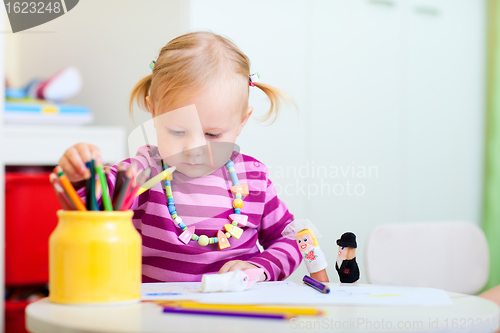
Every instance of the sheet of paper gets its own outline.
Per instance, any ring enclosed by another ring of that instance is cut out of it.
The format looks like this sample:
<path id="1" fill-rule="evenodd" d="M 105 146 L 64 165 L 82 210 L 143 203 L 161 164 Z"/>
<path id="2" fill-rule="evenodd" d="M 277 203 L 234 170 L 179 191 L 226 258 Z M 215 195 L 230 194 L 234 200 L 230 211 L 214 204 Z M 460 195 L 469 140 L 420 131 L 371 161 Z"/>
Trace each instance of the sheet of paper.
<path id="1" fill-rule="evenodd" d="M 383 305 L 392 306 L 444 306 L 453 304 L 446 292 L 439 289 L 416 287 L 382 286 L 372 285 L 346 285 L 330 284 L 330 294 L 323 294 L 301 283 L 282 281 L 277 282 L 269 282 L 257 283 L 248 290 L 241 292 L 200 293 L 200 282 L 166 283 L 148 283 L 142 284 L 142 300 L 193 300 L 201 303 L 222 304 L 287 304 L 310 305 L 368 305 L 379 306 Z"/>

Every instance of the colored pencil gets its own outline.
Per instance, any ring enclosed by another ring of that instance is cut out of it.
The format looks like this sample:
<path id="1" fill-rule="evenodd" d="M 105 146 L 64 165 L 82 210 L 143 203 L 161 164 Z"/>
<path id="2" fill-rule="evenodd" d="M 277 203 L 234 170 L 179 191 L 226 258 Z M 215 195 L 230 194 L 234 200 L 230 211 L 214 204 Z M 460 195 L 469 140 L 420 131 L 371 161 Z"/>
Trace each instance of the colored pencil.
<path id="1" fill-rule="evenodd" d="M 51 184 L 60 203 L 63 209 L 68 210 L 75 210 L 75 208 L 71 201 L 68 197 L 62 186 L 59 181 L 58 177 L 55 173 L 51 173 L 49 177 L 50 181 Z"/>
<path id="2" fill-rule="evenodd" d="M 94 210 L 91 207 L 91 203 L 90 199 L 91 195 L 91 177 L 89 176 L 90 177 L 86 179 L 85 198 L 86 196 L 86 207 L 88 211 Z M 86 163 L 86 167 L 89 171 L 89 175 L 91 174 L 90 169 L 91 169 L 91 165 L 90 161 L 87 161 Z"/>
<path id="3" fill-rule="evenodd" d="M 143 184 L 140 189 L 137 193 L 137 195 L 139 195 L 143 193 L 149 189 L 157 183 L 166 179 L 166 177 L 174 172 L 176 168 L 173 166 L 163 171 Z"/>
<path id="4" fill-rule="evenodd" d="M 129 195 L 125 199 L 121 209 L 123 211 L 130 209 L 132 205 L 138 191 L 139 191 L 140 187 L 146 180 L 149 177 L 151 170 L 150 168 L 146 168 L 137 178 L 137 180 L 136 184 Z"/>
<path id="5" fill-rule="evenodd" d="M 329 287 L 314 279 L 307 275 L 306 274 L 303 278 L 303 282 L 307 285 L 317 290 L 322 293 L 328 293 L 330 292 L 330 288 Z"/>
<path id="6" fill-rule="evenodd" d="M 55 169 L 55 170 L 64 189 L 70 198 L 72 202 L 79 211 L 86 211 L 85 205 L 83 203 L 81 199 L 76 192 L 66 175 L 65 176 L 62 169 L 59 165 Z"/>
<path id="7" fill-rule="evenodd" d="M 96 197 L 96 193 L 95 172 L 95 160 L 90 161 L 85 164 L 90 171 L 90 177 L 87 179 L 86 184 L 87 187 L 86 192 L 87 210 L 92 211 L 100 210 L 99 209 Z"/>
<path id="8" fill-rule="evenodd" d="M 163 312 L 165 313 L 188 314 L 203 315 L 218 316 L 241 317 L 251 318 L 268 319 L 289 319 L 293 316 L 287 314 L 273 313 L 266 313 L 264 312 L 260 313 L 252 312 L 254 313 L 236 312 L 223 311 L 205 310 L 194 310 L 178 308 L 164 307 Z"/>
<path id="9" fill-rule="evenodd" d="M 121 210 L 122 205 L 127 193 L 128 193 L 131 187 L 132 183 L 131 183 L 133 175 L 132 173 L 133 173 L 132 167 L 128 167 L 125 174 L 124 181 L 122 185 L 121 189 L 113 205 L 114 210 L 117 211 Z"/>
<path id="10" fill-rule="evenodd" d="M 294 306 L 286 306 L 280 305 L 276 306 L 270 305 L 223 304 L 211 304 L 199 303 L 195 301 L 185 300 L 174 300 L 170 301 L 154 301 L 162 306 L 182 308 L 186 309 L 201 310 L 211 309 L 217 311 L 230 311 L 253 312 L 262 312 L 285 313 L 296 315 L 304 315 L 315 316 L 324 314 L 325 312 L 314 307 Z"/>
<path id="11" fill-rule="evenodd" d="M 121 189 L 121 187 L 123 183 L 123 178 L 125 170 L 125 166 L 123 164 L 119 164 L 121 165 L 118 165 L 118 170 L 117 172 L 115 186 L 112 197 L 112 202 L 115 202 Z"/>
<path id="12" fill-rule="evenodd" d="M 95 165 L 96 169 L 96 174 L 97 172 L 100 181 L 101 187 L 102 196 L 102 200 L 104 207 L 105 211 L 112 211 L 113 209 L 110 198 L 107 183 L 106 177 L 105 177 L 103 169 L 102 164 L 100 161 L 96 161 Z"/>

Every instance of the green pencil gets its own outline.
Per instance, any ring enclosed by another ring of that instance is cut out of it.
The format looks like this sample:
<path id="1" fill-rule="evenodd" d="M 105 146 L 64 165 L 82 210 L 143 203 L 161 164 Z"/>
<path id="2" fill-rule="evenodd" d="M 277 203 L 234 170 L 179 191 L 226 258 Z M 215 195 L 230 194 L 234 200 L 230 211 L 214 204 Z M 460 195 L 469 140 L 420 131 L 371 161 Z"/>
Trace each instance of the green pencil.
<path id="1" fill-rule="evenodd" d="M 110 198 L 108 190 L 106 178 L 103 169 L 102 163 L 98 161 L 96 161 L 95 166 L 100 182 L 102 191 L 102 200 L 104 207 L 105 211 L 112 211 L 113 209 Z"/>

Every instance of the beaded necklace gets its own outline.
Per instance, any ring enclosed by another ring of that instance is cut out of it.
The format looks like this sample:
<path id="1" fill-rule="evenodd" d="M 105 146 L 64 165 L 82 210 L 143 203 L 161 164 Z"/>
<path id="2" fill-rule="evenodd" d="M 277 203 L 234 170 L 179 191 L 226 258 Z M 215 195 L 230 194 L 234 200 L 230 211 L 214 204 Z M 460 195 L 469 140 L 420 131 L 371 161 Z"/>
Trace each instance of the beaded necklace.
<path id="1" fill-rule="evenodd" d="M 205 246 L 216 243 L 218 244 L 220 250 L 231 246 L 227 238 L 233 237 L 238 240 L 244 231 L 239 227 L 246 227 L 248 216 L 240 214 L 243 206 L 242 196 L 249 194 L 247 185 L 240 185 L 234 168 L 234 164 L 230 159 L 225 165 L 231 177 L 233 184 L 230 190 L 235 195 L 235 199 L 233 200 L 234 214 L 230 214 L 228 218 L 232 223 L 224 225 L 225 232 L 218 230 L 216 237 L 209 237 L 205 235 L 198 236 L 195 232 L 195 226 L 188 227 L 177 214 L 173 198 L 171 186 L 172 175 L 166 176 L 165 185 L 168 208 L 170 214 L 175 225 L 183 231 L 178 237 L 184 244 L 188 244 L 190 240 L 197 241 L 200 245 Z M 170 167 L 162 160 L 163 171 Z"/>

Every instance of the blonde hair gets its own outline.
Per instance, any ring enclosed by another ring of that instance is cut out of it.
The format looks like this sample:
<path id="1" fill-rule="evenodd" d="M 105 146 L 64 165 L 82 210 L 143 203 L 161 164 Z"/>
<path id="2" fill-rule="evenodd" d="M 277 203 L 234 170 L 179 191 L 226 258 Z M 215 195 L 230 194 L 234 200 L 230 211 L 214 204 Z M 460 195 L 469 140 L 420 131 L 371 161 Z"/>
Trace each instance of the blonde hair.
<path id="1" fill-rule="evenodd" d="M 207 31 L 199 31 L 185 34 L 175 38 L 162 48 L 154 66 L 152 73 L 141 79 L 134 87 L 130 95 L 129 106 L 129 114 L 132 116 L 134 100 L 145 112 L 150 112 L 146 98 L 150 94 L 153 103 L 172 109 L 174 105 L 195 95 L 221 78 L 226 78 L 234 74 L 248 85 L 250 72 L 250 62 L 247 56 L 229 39 Z M 282 102 L 289 102 L 295 104 L 289 95 L 281 90 L 265 83 L 255 82 L 254 85 L 263 91 L 268 97 L 270 101 L 270 109 L 259 121 L 264 122 L 270 120 L 270 125 L 275 121 L 280 111 Z M 246 104 L 244 111 L 248 105 L 248 90 L 244 100 Z M 191 95 L 184 94 L 187 89 Z"/>
<path id="2" fill-rule="evenodd" d="M 297 237 L 301 236 L 305 234 L 310 234 L 314 242 L 314 245 L 317 246 L 318 246 L 318 244 L 314 235 L 313 231 L 310 229 L 304 229 L 300 231 L 296 234 L 296 238 Z"/>

